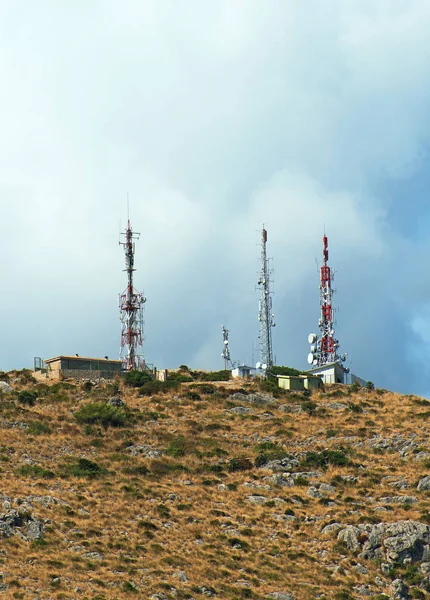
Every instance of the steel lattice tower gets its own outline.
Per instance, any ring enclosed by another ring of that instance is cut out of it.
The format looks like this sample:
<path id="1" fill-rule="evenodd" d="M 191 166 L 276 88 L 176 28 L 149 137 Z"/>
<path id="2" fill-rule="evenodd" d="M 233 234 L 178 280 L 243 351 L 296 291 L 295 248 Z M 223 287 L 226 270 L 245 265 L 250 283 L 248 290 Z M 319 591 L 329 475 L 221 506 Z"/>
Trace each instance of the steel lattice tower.
<path id="1" fill-rule="evenodd" d="M 339 341 L 335 339 L 334 324 L 334 310 L 332 304 L 332 296 L 334 292 L 332 288 L 333 274 L 328 264 L 328 239 L 325 234 L 323 237 L 323 256 L 324 260 L 323 264 L 320 268 L 320 299 L 321 313 L 319 323 L 320 335 L 310 334 L 308 340 L 311 345 L 310 352 L 308 356 L 308 363 L 317 366 L 322 366 L 331 363 L 343 361 L 346 359 L 346 355 L 339 356 L 337 353 L 339 345 Z"/>
<path id="2" fill-rule="evenodd" d="M 267 230 L 263 227 L 262 231 L 261 246 L 261 271 L 257 285 L 259 286 L 261 292 L 260 296 L 258 318 L 260 325 L 259 337 L 260 353 L 260 361 L 257 365 L 257 368 L 261 368 L 265 373 L 269 373 L 272 369 L 273 363 L 272 333 L 271 329 L 275 326 L 274 317 L 272 310 L 272 293 L 270 290 L 270 284 L 274 281 L 270 279 L 274 271 L 269 266 L 269 260 L 266 253 L 267 235 Z"/>
<path id="3" fill-rule="evenodd" d="M 224 366 L 225 370 L 229 370 L 229 365 L 232 364 L 229 347 L 229 332 L 224 325 L 222 325 L 223 341 L 223 351 L 220 358 L 224 359 Z"/>
<path id="4" fill-rule="evenodd" d="M 124 246 L 127 278 L 128 279 L 127 288 L 119 297 L 120 318 L 122 325 L 121 331 L 120 352 L 120 357 L 123 361 L 123 369 L 127 371 L 134 370 L 141 370 L 145 368 L 145 363 L 143 349 L 143 306 L 147 299 L 142 294 L 135 289 L 133 283 L 133 274 L 136 269 L 134 267 L 135 239 L 139 239 L 140 234 L 132 231 L 130 220 L 128 220 L 127 230 L 120 235 L 125 236 L 125 241 L 119 243 Z"/>

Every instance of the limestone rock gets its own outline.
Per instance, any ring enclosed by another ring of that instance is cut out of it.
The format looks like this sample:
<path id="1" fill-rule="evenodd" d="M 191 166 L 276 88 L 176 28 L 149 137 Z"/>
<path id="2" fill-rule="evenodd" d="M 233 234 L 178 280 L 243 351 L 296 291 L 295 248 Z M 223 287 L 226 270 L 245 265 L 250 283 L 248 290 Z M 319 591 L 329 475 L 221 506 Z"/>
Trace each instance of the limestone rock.
<path id="1" fill-rule="evenodd" d="M 392 600 L 410 600 L 411 597 L 408 592 L 408 589 L 404 583 L 399 579 L 393 581 L 391 588 L 391 596 Z"/>
<path id="2" fill-rule="evenodd" d="M 254 495 L 256 496 L 248 496 L 247 501 L 253 504 L 262 505 L 267 501 L 266 497 L 262 496 Z"/>
<path id="3" fill-rule="evenodd" d="M 417 486 L 417 490 L 420 491 L 430 491 L 430 476 L 426 476 L 421 479 L 420 480 Z"/>
<path id="4" fill-rule="evenodd" d="M 107 400 L 107 404 L 112 406 L 119 407 L 124 407 L 126 406 L 124 402 L 118 397 L 113 397 Z"/>
<path id="5" fill-rule="evenodd" d="M 406 564 L 430 560 L 430 526 L 419 522 L 410 520 L 391 523 L 385 523 L 348 526 L 338 532 L 337 539 L 345 543 L 347 547 L 355 553 L 359 553 L 359 557 L 365 560 L 370 559 L 381 559 L 389 564 L 397 563 Z"/>
<path id="6" fill-rule="evenodd" d="M 7 393 L 9 393 L 13 391 L 13 388 L 8 383 L 4 381 L 0 381 L 0 392 Z"/>
<path id="7" fill-rule="evenodd" d="M 239 392 L 231 395 L 227 398 L 228 401 L 246 403 L 252 404 L 258 406 L 265 406 L 274 403 L 275 401 L 274 397 L 269 394 L 258 394 L 254 393 L 246 394 Z"/>

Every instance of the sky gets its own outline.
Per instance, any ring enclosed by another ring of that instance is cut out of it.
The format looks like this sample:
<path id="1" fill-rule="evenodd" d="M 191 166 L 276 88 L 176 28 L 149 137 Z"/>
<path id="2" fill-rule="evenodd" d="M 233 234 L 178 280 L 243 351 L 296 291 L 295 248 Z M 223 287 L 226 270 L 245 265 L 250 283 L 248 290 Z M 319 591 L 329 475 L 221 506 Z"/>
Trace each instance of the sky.
<path id="1" fill-rule="evenodd" d="M 145 293 L 145 353 L 147 361 L 161 368 L 175 368 L 181 364 L 204 369 L 222 369 L 222 324 L 229 328 L 231 357 L 247 364 L 257 361 L 259 241 L 263 222 L 268 230 L 268 253 L 274 265 L 273 306 L 277 324 L 272 337 L 277 364 L 307 368 L 308 334 L 317 330 L 319 314 L 319 277 L 316 260 L 321 261 L 324 229 L 329 239 L 330 265 L 335 269 L 336 334 L 354 373 L 382 388 L 430 396 L 429 159 L 430 127 L 430 4 L 425 0 L 181 0 L 0 0 L 0 184 L 1 226 L 0 369 L 32 367 L 34 355 L 44 358 L 65 354 L 118 357 L 120 329 L 117 295 L 125 288 L 124 255 L 117 239 L 127 220 L 127 193 L 133 229 L 142 235 L 136 245 L 136 287 Z"/>

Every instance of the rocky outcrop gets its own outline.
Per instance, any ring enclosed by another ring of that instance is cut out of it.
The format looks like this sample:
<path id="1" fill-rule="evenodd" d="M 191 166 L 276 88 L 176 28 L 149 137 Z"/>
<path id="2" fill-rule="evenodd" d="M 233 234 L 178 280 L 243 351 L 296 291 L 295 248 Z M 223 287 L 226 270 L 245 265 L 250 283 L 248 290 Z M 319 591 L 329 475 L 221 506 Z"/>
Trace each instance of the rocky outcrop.
<path id="1" fill-rule="evenodd" d="M 7 393 L 9 393 L 13 391 L 13 388 L 8 383 L 4 381 L 0 381 L 0 392 Z"/>
<path id="2" fill-rule="evenodd" d="M 273 404 L 275 401 L 274 397 L 269 394 L 257 394 L 253 393 L 249 394 L 246 394 L 239 392 L 231 395 L 227 398 L 228 401 L 252 404 L 258 406 L 264 406 L 269 404 Z"/>
<path id="3" fill-rule="evenodd" d="M 337 539 L 342 542 L 362 559 L 380 559 L 390 564 L 406 564 L 430 560 L 430 526 L 416 521 L 399 521 L 392 523 L 366 524 L 354 526 L 348 526 L 339 531 Z"/>
<path id="4" fill-rule="evenodd" d="M 9 509 L 7 512 L 0 514 L 0 537 L 7 538 L 13 535 L 18 535 L 27 540 L 37 540 L 42 539 L 45 531 L 45 526 L 43 522 L 30 514 L 26 509 Z"/>
<path id="5" fill-rule="evenodd" d="M 418 481 L 417 490 L 420 491 L 430 491 L 430 476 L 426 476 L 422 478 L 421 478 L 419 482 Z"/>

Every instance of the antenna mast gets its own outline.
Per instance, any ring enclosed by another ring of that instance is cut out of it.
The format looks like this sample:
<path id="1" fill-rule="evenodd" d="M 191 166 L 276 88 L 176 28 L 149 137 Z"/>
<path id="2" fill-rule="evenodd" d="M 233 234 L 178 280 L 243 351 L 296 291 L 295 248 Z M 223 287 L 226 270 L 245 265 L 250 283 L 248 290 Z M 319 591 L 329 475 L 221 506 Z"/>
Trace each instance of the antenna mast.
<path id="1" fill-rule="evenodd" d="M 323 240 L 323 254 L 324 260 L 323 264 L 320 268 L 320 297 L 321 313 L 319 323 L 320 335 L 312 334 L 308 335 L 308 341 L 311 345 L 308 357 L 308 363 L 319 367 L 336 362 L 340 363 L 346 361 L 346 354 L 338 355 L 339 340 L 335 339 L 334 324 L 334 310 L 332 306 L 332 296 L 334 292 L 332 288 L 333 274 L 328 264 L 328 238 L 324 233 Z"/>
<path id="2" fill-rule="evenodd" d="M 258 318 L 260 325 L 259 337 L 260 349 L 260 361 L 257 365 L 257 368 L 261 368 L 265 374 L 270 373 L 273 366 L 272 334 L 271 329 L 275 326 L 274 315 L 272 312 L 272 293 L 270 290 L 270 284 L 274 282 L 271 278 L 273 271 L 269 266 L 269 260 L 266 253 L 267 231 L 263 225 L 261 241 L 261 271 L 257 285 L 258 285 L 261 292 L 260 296 Z"/>
<path id="3" fill-rule="evenodd" d="M 231 358 L 229 347 L 229 330 L 223 325 L 222 324 L 223 342 L 223 351 L 220 358 L 224 359 L 224 369 L 227 370 L 229 369 L 229 365 L 233 365 Z"/>
<path id="4" fill-rule="evenodd" d="M 139 239 L 140 234 L 133 232 L 128 218 L 127 230 L 120 235 L 125 236 L 125 242 L 118 242 L 124 246 L 127 278 L 127 288 L 119 297 L 120 318 L 122 325 L 121 331 L 120 352 L 120 357 L 123 361 L 123 368 L 125 371 L 136 370 L 143 370 L 145 367 L 145 363 L 143 351 L 143 306 L 147 299 L 139 292 L 133 286 L 134 261 L 135 245 L 134 240 Z"/>

